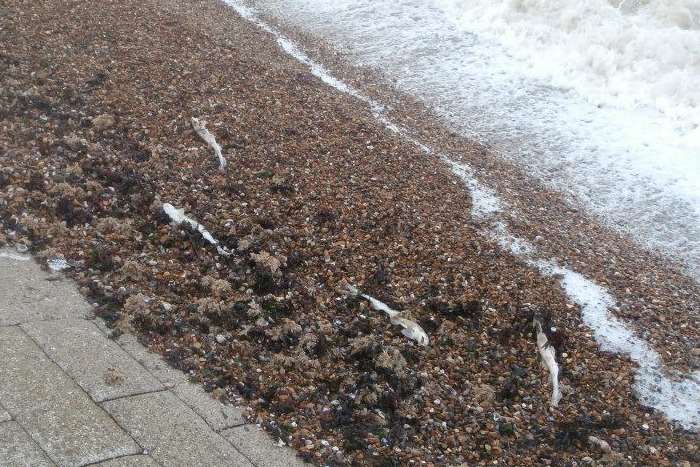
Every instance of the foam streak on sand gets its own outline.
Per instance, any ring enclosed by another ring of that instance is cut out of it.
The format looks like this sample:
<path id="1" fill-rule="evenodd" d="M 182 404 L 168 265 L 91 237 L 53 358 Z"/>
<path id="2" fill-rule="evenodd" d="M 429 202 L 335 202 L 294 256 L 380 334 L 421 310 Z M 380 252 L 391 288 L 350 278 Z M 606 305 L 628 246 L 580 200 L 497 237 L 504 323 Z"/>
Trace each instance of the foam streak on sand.
<path id="1" fill-rule="evenodd" d="M 351 86 L 336 78 L 322 65 L 314 61 L 306 54 L 293 42 L 276 29 L 258 18 L 253 10 L 245 6 L 236 0 L 224 0 L 227 4 L 235 10 L 240 16 L 256 25 L 266 32 L 272 34 L 283 51 L 308 67 L 313 75 L 317 77 L 330 86 L 372 105 L 378 105 Z"/>
<path id="2" fill-rule="evenodd" d="M 660 410 L 670 419 L 679 422 L 684 428 L 695 431 L 700 430 L 700 371 L 695 371 L 689 375 L 673 378 L 664 371 L 660 355 L 644 340 L 634 335 L 631 329 L 621 320 L 612 315 L 609 310 L 614 307 L 615 300 L 605 289 L 575 271 L 558 265 L 554 261 L 538 260 L 528 262 L 535 265 L 543 275 L 559 277 L 563 288 L 569 298 L 581 308 L 583 319 L 587 326 L 592 329 L 596 340 L 602 350 L 627 355 L 638 364 L 635 381 L 635 390 L 642 403 Z"/>
<path id="3" fill-rule="evenodd" d="M 442 156 L 443 161 L 450 166 L 453 173 L 459 177 L 468 188 L 472 196 L 472 218 L 479 219 L 486 218 L 498 212 L 502 209 L 501 202 L 495 192 L 479 183 L 475 177 L 471 168 L 465 164 L 461 164 L 454 161 L 445 156 Z"/>
<path id="4" fill-rule="evenodd" d="M 610 311 L 615 305 L 615 300 L 611 294 L 601 286 L 577 272 L 554 261 L 536 257 L 536 248 L 528 242 L 509 233 L 504 222 L 494 220 L 490 229 L 485 232 L 496 240 L 500 246 L 539 271 L 544 276 L 557 278 L 568 298 L 581 308 L 583 321 L 593 332 L 594 338 L 603 351 L 626 355 L 638 365 L 635 377 L 635 390 L 641 402 L 662 412 L 670 419 L 679 423 L 686 429 L 694 431 L 700 430 L 700 370 L 687 375 L 669 374 L 664 370 L 660 355 L 644 340 L 636 336 L 630 327 L 623 321 L 614 316 Z M 479 197 L 473 197 L 475 203 L 479 203 Z"/>
<path id="5" fill-rule="evenodd" d="M 488 221 L 484 234 L 496 240 L 500 246 L 525 261 L 545 276 L 557 277 L 570 300 L 581 307 L 584 322 L 591 329 L 602 350 L 627 355 L 638 364 L 635 381 L 635 389 L 642 403 L 661 411 L 670 419 L 680 423 L 684 428 L 695 431 L 700 430 L 700 371 L 674 378 L 664 371 L 660 356 L 646 341 L 635 336 L 632 330 L 622 321 L 612 315 L 609 310 L 614 306 L 615 300 L 604 288 L 574 270 L 559 265 L 554 261 L 535 257 L 536 249 L 526 241 L 510 235 L 506 223 L 497 219 L 498 213 L 504 210 L 505 205 L 496 194 L 477 180 L 469 166 L 456 162 L 444 155 L 438 155 L 464 183 L 472 198 L 472 215 L 475 220 Z M 368 104 L 378 121 L 391 131 L 398 134 L 418 147 L 427 154 L 436 154 L 431 148 L 412 137 L 407 130 L 392 122 L 385 114 L 382 106 L 353 87 L 333 76 L 326 68 L 314 61 L 295 44 L 274 28 L 258 18 L 252 10 L 235 0 L 225 0 L 240 16 L 252 22 L 275 37 L 282 50 L 308 67 L 312 73 L 325 83 Z"/>

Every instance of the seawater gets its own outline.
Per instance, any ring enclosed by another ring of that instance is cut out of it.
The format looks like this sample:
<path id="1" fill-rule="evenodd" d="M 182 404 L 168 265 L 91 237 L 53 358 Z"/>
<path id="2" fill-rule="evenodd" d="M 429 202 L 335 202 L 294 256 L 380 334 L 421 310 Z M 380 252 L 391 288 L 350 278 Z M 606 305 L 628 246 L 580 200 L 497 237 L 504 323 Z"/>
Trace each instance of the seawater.
<path id="1" fill-rule="evenodd" d="M 269 0 L 250 3 L 258 10 L 292 26 L 323 38 L 346 53 L 353 63 L 382 70 L 400 89 L 424 101 L 447 124 L 470 138 L 483 142 L 611 225 L 650 247 L 682 261 L 690 275 L 700 279 L 700 0 L 586 0 L 345 0 Z"/>

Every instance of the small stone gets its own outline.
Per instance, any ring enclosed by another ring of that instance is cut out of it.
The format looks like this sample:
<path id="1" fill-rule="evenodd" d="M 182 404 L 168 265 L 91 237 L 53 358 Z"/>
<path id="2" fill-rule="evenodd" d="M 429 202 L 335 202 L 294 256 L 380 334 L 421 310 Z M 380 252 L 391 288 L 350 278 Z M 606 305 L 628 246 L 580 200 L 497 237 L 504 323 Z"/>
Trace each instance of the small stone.
<path id="1" fill-rule="evenodd" d="M 114 126 L 116 122 L 114 118 L 110 115 L 106 114 L 102 114 L 92 119 L 92 123 L 94 128 L 98 131 L 104 131 Z"/>
<path id="2" fill-rule="evenodd" d="M 250 254 L 250 258 L 260 267 L 264 269 L 268 270 L 273 274 L 277 274 L 282 266 L 286 262 L 286 258 L 283 257 L 279 258 L 270 254 L 266 251 L 263 251 L 258 254 L 252 253 Z"/>
<path id="3" fill-rule="evenodd" d="M 589 436 L 588 440 L 590 444 L 599 448 L 603 453 L 608 454 L 612 453 L 612 449 L 608 443 L 607 442 L 607 441 L 601 439 L 594 436 Z"/>
<path id="4" fill-rule="evenodd" d="M 122 373 L 118 369 L 114 368 L 108 368 L 104 376 L 105 383 L 111 386 L 121 385 L 124 381 L 124 377 Z"/>
<path id="5" fill-rule="evenodd" d="M 220 344 L 224 344 L 226 341 L 227 340 L 225 336 L 221 334 L 217 334 L 215 338 L 218 343 Z"/>
<path id="6" fill-rule="evenodd" d="M 499 424 L 498 429 L 500 434 L 503 435 L 511 435 L 515 433 L 515 427 L 513 423 L 501 423 L 503 424 Z"/>
<path id="7" fill-rule="evenodd" d="M 74 134 L 66 135 L 63 139 L 64 143 L 71 149 L 75 151 L 79 149 L 86 144 L 85 143 L 85 142 L 79 138 L 79 137 Z"/>
<path id="8" fill-rule="evenodd" d="M 399 350 L 393 347 L 389 347 L 381 352 L 376 358 L 375 363 L 376 367 L 392 373 L 398 375 L 402 374 L 408 364 Z"/>
<path id="9" fill-rule="evenodd" d="M 484 408 L 490 407 L 496 396 L 496 392 L 494 388 L 487 384 L 482 384 L 476 387 L 475 387 L 473 391 L 474 397 L 479 403 Z"/>

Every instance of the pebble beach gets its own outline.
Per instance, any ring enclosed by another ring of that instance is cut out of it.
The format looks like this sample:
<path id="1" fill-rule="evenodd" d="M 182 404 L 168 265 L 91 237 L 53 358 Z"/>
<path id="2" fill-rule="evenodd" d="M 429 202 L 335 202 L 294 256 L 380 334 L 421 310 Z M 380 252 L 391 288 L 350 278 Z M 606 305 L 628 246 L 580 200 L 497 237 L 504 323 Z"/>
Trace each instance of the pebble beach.
<path id="1" fill-rule="evenodd" d="M 247 407 L 249 419 L 265 428 L 273 438 L 296 449 L 301 458 L 318 465 L 698 465 L 698 428 L 678 423 L 640 401 L 633 389 L 639 364 L 623 354 L 603 351 L 557 274 L 545 274 L 493 233 L 495 226 L 506 225 L 510 236 L 535 245 L 539 256 L 572 268 L 605 289 L 615 299 L 609 311 L 657 353 L 670 379 L 692 378 L 700 368 L 700 287 L 678 267 L 590 217 L 485 148 L 452 134 L 416 102 L 348 65 L 318 42 L 277 25 L 338 77 L 389 108 L 387 115 L 411 133 L 390 131 L 365 102 L 328 84 L 279 47 L 275 36 L 216 0 L 32 1 L 9 0 L 0 5 L 0 244 L 35 253 L 46 266 L 60 264 L 113 330 L 113 339 L 128 331 L 223 402 Z M 441 154 L 467 167 L 498 194 L 507 208 L 489 220 L 471 215 L 479 201 Z M 544 366 L 537 323 L 555 354 L 562 400 L 552 404 L 551 368 Z M 405 327 L 349 286 L 377 300 L 426 333 L 429 343 L 409 337 Z M 225 167 L 200 132 L 202 123 L 219 144 Z"/>

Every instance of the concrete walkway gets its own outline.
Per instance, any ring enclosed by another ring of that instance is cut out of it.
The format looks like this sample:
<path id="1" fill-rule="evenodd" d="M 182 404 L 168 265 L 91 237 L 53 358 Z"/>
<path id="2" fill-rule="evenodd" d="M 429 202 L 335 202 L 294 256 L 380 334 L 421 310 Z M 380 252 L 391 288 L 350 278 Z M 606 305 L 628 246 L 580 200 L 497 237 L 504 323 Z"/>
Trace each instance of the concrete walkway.
<path id="1" fill-rule="evenodd" d="M 0 252 L 0 466 L 73 466 L 96 465 L 114 467 L 139 466 L 285 466 L 304 465 L 289 448 L 278 448 L 269 436 L 252 425 L 245 425 L 241 410 L 215 401 L 201 388 L 188 382 L 184 374 L 171 368 L 158 355 L 148 352 L 132 335 L 123 335 L 116 341 L 109 339 L 104 324 L 94 317 L 91 306 L 81 297 L 73 283 L 61 274 L 43 272 L 31 257 L 3 248 Z"/>

